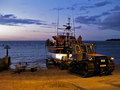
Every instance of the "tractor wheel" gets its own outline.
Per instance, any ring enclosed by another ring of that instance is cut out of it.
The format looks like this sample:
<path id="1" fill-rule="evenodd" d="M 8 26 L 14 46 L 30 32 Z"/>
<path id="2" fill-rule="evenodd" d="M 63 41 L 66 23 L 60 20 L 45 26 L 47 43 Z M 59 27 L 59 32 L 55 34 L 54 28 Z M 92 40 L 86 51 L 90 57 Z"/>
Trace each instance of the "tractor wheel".
<path id="1" fill-rule="evenodd" d="M 113 71 L 115 68 L 114 62 L 112 61 L 110 61 L 108 66 L 108 70 L 106 74 L 107 75 L 111 75 Z"/>
<path id="2" fill-rule="evenodd" d="M 83 77 L 87 77 L 88 73 L 88 65 L 87 64 L 83 64 L 82 69 L 81 77 L 82 76 Z"/>

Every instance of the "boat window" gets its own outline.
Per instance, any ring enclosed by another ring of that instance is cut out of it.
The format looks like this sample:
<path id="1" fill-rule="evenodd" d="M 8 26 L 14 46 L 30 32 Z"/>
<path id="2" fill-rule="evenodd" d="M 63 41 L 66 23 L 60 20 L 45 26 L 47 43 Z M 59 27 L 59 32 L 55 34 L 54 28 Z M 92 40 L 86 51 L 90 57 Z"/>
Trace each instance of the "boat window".
<path id="1" fill-rule="evenodd" d="M 80 51 L 79 46 L 76 46 L 76 51 L 79 52 Z"/>
<path id="2" fill-rule="evenodd" d="M 87 45 L 88 54 L 89 53 L 93 53 L 93 47 L 89 45 Z"/>
<path id="3" fill-rule="evenodd" d="M 91 46 L 94 54 L 96 51 L 96 47 L 93 45 L 94 46 Z"/>
<path id="4" fill-rule="evenodd" d="M 75 53 L 75 48 L 73 48 L 73 53 Z"/>
<path id="5" fill-rule="evenodd" d="M 85 44 L 84 46 L 81 46 L 81 48 L 83 52 L 87 52 Z"/>

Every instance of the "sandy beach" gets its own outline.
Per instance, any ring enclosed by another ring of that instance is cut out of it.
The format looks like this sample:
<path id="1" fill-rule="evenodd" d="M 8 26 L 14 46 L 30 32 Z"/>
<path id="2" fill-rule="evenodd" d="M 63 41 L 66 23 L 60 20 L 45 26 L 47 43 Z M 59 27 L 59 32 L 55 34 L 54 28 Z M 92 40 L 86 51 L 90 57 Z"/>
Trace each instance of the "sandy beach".
<path id="1" fill-rule="evenodd" d="M 113 75 L 105 76 L 94 76 L 86 78 L 79 77 L 81 76 L 79 75 L 69 73 L 67 70 L 60 70 L 55 68 L 51 69 L 41 69 L 35 72 L 26 71 L 19 74 L 18 73 L 14 74 L 12 70 L 9 70 L 0 72 L 0 90 L 88 90 L 119 90 L 120 88 L 120 66 L 116 65 L 116 68 L 112 74 Z"/>

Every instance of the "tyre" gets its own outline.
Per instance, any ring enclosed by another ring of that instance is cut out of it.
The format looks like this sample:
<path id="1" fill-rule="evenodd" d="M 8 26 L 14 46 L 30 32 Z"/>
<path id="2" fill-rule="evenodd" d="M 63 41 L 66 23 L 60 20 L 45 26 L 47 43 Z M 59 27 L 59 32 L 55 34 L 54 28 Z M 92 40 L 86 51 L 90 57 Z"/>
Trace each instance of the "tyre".
<path id="1" fill-rule="evenodd" d="M 46 66 L 48 69 L 52 67 L 54 67 L 55 64 L 53 60 L 47 59 L 46 60 Z"/>
<path id="2" fill-rule="evenodd" d="M 111 75 L 113 71 L 115 68 L 114 62 L 112 61 L 110 61 L 108 67 L 108 71 L 107 69 L 106 75 Z"/>
<path id="3" fill-rule="evenodd" d="M 64 70 L 65 68 L 64 62 L 63 64 L 62 62 L 59 66 L 60 70 Z"/>
<path id="4" fill-rule="evenodd" d="M 76 73 L 77 71 L 76 63 L 78 62 L 74 62 L 74 61 L 70 63 L 69 70 L 71 73 Z"/>
<path id="5" fill-rule="evenodd" d="M 85 64 L 83 64 L 81 68 L 82 68 L 81 71 L 82 69 L 81 73 L 81 76 L 85 78 L 86 76 L 87 78 L 88 72 L 88 66 L 85 62 Z"/>

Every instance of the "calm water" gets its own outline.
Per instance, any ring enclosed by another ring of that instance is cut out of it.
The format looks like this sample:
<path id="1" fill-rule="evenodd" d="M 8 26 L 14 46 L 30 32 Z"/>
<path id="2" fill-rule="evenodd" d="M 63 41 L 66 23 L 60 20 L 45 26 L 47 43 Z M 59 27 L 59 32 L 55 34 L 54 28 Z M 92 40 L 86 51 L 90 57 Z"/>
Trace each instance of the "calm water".
<path id="1" fill-rule="evenodd" d="M 49 55 L 48 52 L 45 47 L 45 41 L 0 41 L 0 58 L 4 57 L 6 54 L 6 50 L 4 48 L 5 45 L 8 45 L 12 48 L 10 49 L 9 50 L 9 56 L 11 56 L 11 61 L 12 63 L 11 68 L 14 68 L 14 65 L 18 63 L 19 62 L 28 62 L 30 66 L 31 65 L 35 65 L 33 64 L 37 65 L 35 64 L 42 66 L 40 67 L 45 67 L 45 57 L 46 59 Z M 103 54 L 106 55 L 115 57 L 114 63 L 115 62 L 116 64 L 120 64 L 120 44 L 119 40 L 118 42 L 116 41 L 114 42 L 110 41 L 112 42 L 100 41 L 84 41 L 87 43 L 95 43 L 97 47 L 96 50 L 97 48 L 97 53 Z"/>

